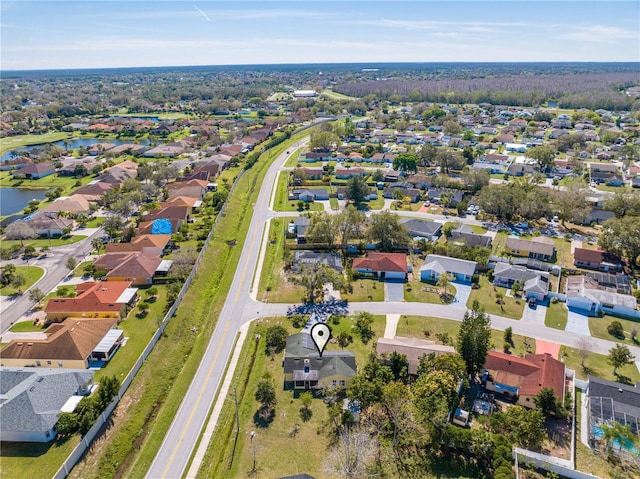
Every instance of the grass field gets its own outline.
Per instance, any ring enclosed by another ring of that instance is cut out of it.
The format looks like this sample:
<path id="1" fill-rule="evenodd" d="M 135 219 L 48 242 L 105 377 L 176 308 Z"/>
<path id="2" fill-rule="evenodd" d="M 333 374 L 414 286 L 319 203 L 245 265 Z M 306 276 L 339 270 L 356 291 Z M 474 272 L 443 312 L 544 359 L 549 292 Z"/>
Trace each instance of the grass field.
<path id="1" fill-rule="evenodd" d="M 402 315 L 398 323 L 396 332 L 397 336 L 413 337 L 424 339 L 432 340 L 442 344 L 442 341 L 435 335 L 445 333 L 449 339 L 449 344 L 455 347 L 461 322 L 448 319 L 425 316 L 418 316 Z M 525 337 L 517 334 L 513 334 L 513 338 L 515 346 L 511 348 L 511 352 L 517 356 L 523 355 L 528 352 L 524 345 Z M 499 330 L 491 329 L 491 347 L 503 352 L 504 336 L 504 332 Z M 531 348 L 529 352 L 535 353 L 535 340 L 528 338 Z"/>
<path id="2" fill-rule="evenodd" d="M 63 176 L 59 176 L 55 173 L 51 175 L 41 178 L 32 180 L 22 179 L 14 179 L 11 171 L 0 172 L 0 186 L 7 187 L 31 189 L 47 189 L 63 188 L 62 196 L 68 195 L 73 189 L 78 188 L 75 184 L 79 181 L 81 187 L 95 180 L 95 176 L 91 175 L 83 177 L 79 180 L 73 177 Z M 45 204 L 47 201 L 41 201 L 41 204 Z"/>
<path id="3" fill-rule="evenodd" d="M 38 266 L 16 266 L 16 274 L 22 274 L 25 278 L 26 282 L 21 288 L 22 291 L 25 291 L 29 288 L 36 282 L 44 275 L 44 269 Z M 7 286 L 0 289 L 0 296 L 10 296 L 16 294 L 17 289 L 11 286 Z"/>
<path id="4" fill-rule="evenodd" d="M 443 304 L 443 302 L 438 291 L 441 288 L 438 288 L 434 285 L 420 281 L 419 276 L 405 284 L 404 291 L 404 301 Z M 447 289 L 449 294 L 455 296 L 456 292 L 455 285 L 451 284 Z"/>
<path id="5" fill-rule="evenodd" d="M 57 440 L 50 443 L 18 443 L 2 442 L 2 458 L 0 466 L 0 477 L 8 478 L 51 479 L 81 439 L 77 434 L 65 440 Z"/>
<path id="6" fill-rule="evenodd" d="M 44 332 L 45 328 L 40 324 L 35 324 L 31 321 L 21 321 L 14 324 L 9 330 L 10 331 L 15 333 L 22 332 Z"/>
<path id="7" fill-rule="evenodd" d="M 236 441 L 234 423 L 234 411 L 233 394 L 229 395 L 221 413 L 222 420 L 216 429 L 198 477 L 234 478 L 252 476 L 254 444 L 257 470 L 255 477 L 278 477 L 303 471 L 316 477 L 324 477 L 322 467 L 328 441 L 321 427 L 327 416 L 327 408 L 320 399 L 314 399 L 311 406 L 311 418 L 305 422 L 300 416 L 300 401 L 293 398 L 293 392 L 283 390 L 283 370 L 279 356 L 274 358 L 266 355 L 263 340 L 256 349 L 255 360 L 248 376 L 246 367 L 236 370 L 232 384 L 247 385 L 239 406 L 240 418 L 240 433 Z M 276 414 L 272 423 L 267 427 L 259 427 L 254 422 L 254 415 L 259 405 L 253 396 L 258 381 L 265 372 L 269 372 L 275 381 L 277 399 Z M 271 318 L 252 325 L 247 337 L 254 337 L 256 333 L 264 333 L 267 327 L 274 324 L 281 324 L 292 334 L 297 332 L 285 318 Z M 373 350 L 373 340 L 364 345 L 354 334 L 354 340 L 348 349 L 354 351 L 358 365 L 365 364 L 369 352 Z M 351 332 L 353 318 L 343 318 L 339 325 L 331 324 L 334 337 L 342 331 Z M 385 316 L 375 316 L 373 326 L 374 338 L 384 334 Z M 240 357 L 251 357 L 254 347 L 253 342 L 246 341 Z M 326 350 L 339 350 L 339 345 L 330 343 Z M 256 433 L 252 442 L 249 436 L 252 430 Z M 297 423 L 299 427 L 298 433 L 293 433 Z M 308 447 L 313 443 L 316 447 Z"/>
<path id="8" fill-rule="evenodd" d="M 353 293 L 345 293 L 341 294 L 341 298 L 348 301 L 353 302 L 380 301 L 384 301 L 384 283 L 373 279 L 359 279 L 352 282 L 351 286 L 352 286 Z"/>
<path id="9" fill-rule="evenodd" d="M 479 285 L 480 289 L 472 289 L 466 306 L 470 308 L 474 301 L 477 300 L 487 313 L 507 317 L 513 319 L 521 319 L 524 310 L 525 300 L 506 296 L 506 289 L 492 285 L 484 275 L 480 275 Z M 505 303 L 501 305 L 496 303 L 496 293 L 500 293 L 503 295 L 502 300 Z"/>
<path id="10" fill-rule="evenodd" d="M 593 337 L 624 343 L 631 345 L 638 345 L 638 340 L 634 341 L 632 338 L 632 331 L 635 327 L 636 335 L 640 336 L 640 323 L 635 321 L 605 315 L 603 318 L 593 317 L 588 318 L 590 332 Z M 612 336 L 607 330 L 608 326 L 614 321 L 619 321 L 624 330 L 624 338 Z"/>
<path id="11" fill-rule="evenodd" d="M 549 304 L 545 318 L 545 326 L 553 328 L 563 330 L 565 330 L 568 319 L 568 312 L 564 303 L 558 302 L 556 303 L 551 303 Z"/>
<path id="12" fill-rule="evenodd" d="M 561 346 L 560 353 L 560 357 L 569 369 L 575 370 L 577 377 L 581 379 L 587 379 L 587 373 L 596 376 L 615 382 L 616 378 L 613 374 L 613 369 L 607 360 L 607 356 L 602 354 L 591 353 L 585 361 L 585 365 L 587 369 L 586 373 L 581 365 L 581 359 L 577 351 L 573 348 L 566 346 Z M 618 369 L 618 375 L 626 378 L 633 383 L 640 381 L 640 374 L 635 364 L 631 364 Z"/>
<path id="13" fill-rule="evenodd" d="M 25 247 L 30 245 L 36 248 L 62 246 L 77 243 L 87 238 L 87 236 L 81 235 L 73 235 L 66 238 L 54 238 L 52 239 L 46 238 L 30 240 L 24 240 L 24 245 Z M 2 248 L 9 248 L 21 244 L 21 240 L 2 240 Z"/>
<path id="14" fill-rule="evenodd" d="M 10 137 L 2 138 L 0 142 L 0 154 L 4 154 L 7 150 L 18 149 L 27 146 L 54 142 L 66 139 L 70 139 L 74 138 L 74 134 L 65 132 L 53 132 L 40 135 L 33 134 L 25 135 L 21 135 Z"/>

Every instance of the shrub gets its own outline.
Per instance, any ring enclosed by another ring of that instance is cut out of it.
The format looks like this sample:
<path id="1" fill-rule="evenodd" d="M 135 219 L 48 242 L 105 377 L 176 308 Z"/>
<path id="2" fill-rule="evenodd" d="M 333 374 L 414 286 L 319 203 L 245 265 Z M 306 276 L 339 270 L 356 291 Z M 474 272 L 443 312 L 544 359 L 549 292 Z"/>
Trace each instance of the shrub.
<path id="1" fill-rule="evenodd" d="M 607 330 L 609 334 L 615 337 L 620 338 L 624 338 L 624 330 L 622 324 L 618 321 L 613 321 L 608 325 Z"/>

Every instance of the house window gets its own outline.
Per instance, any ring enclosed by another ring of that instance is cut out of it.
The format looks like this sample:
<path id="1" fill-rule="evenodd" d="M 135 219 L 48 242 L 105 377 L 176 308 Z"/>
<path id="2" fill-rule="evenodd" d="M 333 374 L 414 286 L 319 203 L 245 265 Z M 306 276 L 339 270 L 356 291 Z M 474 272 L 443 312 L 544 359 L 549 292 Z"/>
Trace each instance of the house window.
<path id="1" fill-rule="evenodd" d="M 58 361 L 58 367 L 63 367 L 63 363 L 60 361 Z"/>
<path id="2" fill-rule="evenodd" d="M 346 386 L 346 381 L 344 380 L 340 380 L 339 382 L 340 386 L 344 386 L 342 387 Z"/>
<path id="3" fill-rule="evenodd" d="M 310 372 L 310 368 L 309 365 L 305 365 L 304 368 L 304 373 L 308 373 Z"/>
<path id="4" fill-rule="evenodd" d="M 36 366 L 39 367 L 41 366 L 41 362 L 40 361 L 36 361 Z"/>
<path id="5" fill-rule="evenodd" d="M 335 380 L 333 380 L 332 383 L 333 386 L 336 386 L 337 385 L 337 381 Z"/>
<path id="6" fill-rule="evenodd" d="M 48 430 L 45 434 L 45 435 L 47 438 L 50 437 L 50 433 Z"/>
<path id="7" fill-rule="evenodd" d="M 51 361 L 47 361 L 47 364 L 50 365 L 53 363 Z"/>

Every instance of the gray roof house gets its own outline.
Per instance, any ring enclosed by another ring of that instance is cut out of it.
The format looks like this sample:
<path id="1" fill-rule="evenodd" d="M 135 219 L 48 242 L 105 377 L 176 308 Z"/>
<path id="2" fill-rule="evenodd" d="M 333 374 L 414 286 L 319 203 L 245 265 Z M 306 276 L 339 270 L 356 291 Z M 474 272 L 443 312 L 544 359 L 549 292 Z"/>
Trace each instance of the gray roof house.
<path id="1" fill-rule="evenodd" d="M 632 432 L 637 435 L 640 433 L 640 382 L 633 385 L 628 385 L 617 382 L 605 380 L 594 376 L 588 376 L 588 398 L 589 420 L 589 430 L 593 431 L 605 424 L 616 421 L 624 425 L 629 425 Z M 596 436 L 595 441 L 600 440 Z"/>
<path id="2" fill-rule="evenodd" d="M 14 442 L 48 442 L 54 440 L 57 435 L 55 425 L 61 412 L 72 412 L 82 396 L 88 395 L 93 387 L 93 371 L 87 370 L 1 367 L 0 372 L 0 440 Z"/>
<path id="3" fill-rule="evenodd" d="M 284 390 L 305 391 L 320 391 L 325 388 L 336 387 L 344 388 L 348 387 L 355 376 L 357 368 L 355 356 L 352 351 L 326 351 L 320 356 L 305 328 L 303 332 L 288 337 L 287 339 L 283 363 L 284 371 Z"/>
<path id="4" fill-rule="evenodd" d="M 332 253 L 308 251 L 301 250 L 303 251 L 295 251 L 294 256 L 294 271 L 304 264 L 312 264 L 321 263 L 339 272 L 343 271 L 341 256 L 336 253 Z"/>
<path id="5" fill-rule="evenodd" d="M 494 285 L 508 288 L 512 288 L 515 282 L 520 281 L 522 289 L 525 293 L 527 297 L 534 297 L 539 300 L 545 299 L 549 289 L 549 273 L 531 270 L 523 266 L 518 266 L 507 263 L 497 263 L 494 270 L 493 279 Z"/>
<path id="6" fill-rule="evenodd" d="M 306 244 L 306 232 L 311 224 L 311 219 L 306 216 L 296 217 L 293 223 L 293 232 L 295 235 L 297 244 Z"/>
<path id="7" fill-rule="evenodd" d="M 638 312 L 636 300 L 633 296 L 619 293 L 613 288 L 601 285 L 594 279 L 585 275 L 568 276 L 566 286 L 566 304 L 569 309 L 590 316 L 597 316 L 601 311 L 605 313 L 617 316 L 636 318 L 640 318 L 640 312 Z"/>
<path id="8" fill-rule="evenodd" d="M 465 283 L 471 283 L 472 278 L 476 271 L 477 263 L 472 261 L 432 254 L 426 256 L 423 266 L 420 269 L 420 277 L 422 281 L 438 281 L 440 275 L 446 272 L 452 274 L 456 280 Z"/>
<path id="9" fill-rule="evenodd" d="M 425 238 L 435 242 L 440 237 L 442 228 L 442 223 L 417 219 L 405 219 L 401 219 L 401 223 L 406 227 L 408 235 L 413 238 Z"/>
<path id="10" fill-rule="evenodd" d="M 490 247 L 492 242 L 492 238 L 487 235 L 481 235 L 473 233 L 473 230 L 467 226 L 461 224 L 459 227 L 451 231 L 451 239 L 455 241 L 464 242 L 468 246 Z"/>

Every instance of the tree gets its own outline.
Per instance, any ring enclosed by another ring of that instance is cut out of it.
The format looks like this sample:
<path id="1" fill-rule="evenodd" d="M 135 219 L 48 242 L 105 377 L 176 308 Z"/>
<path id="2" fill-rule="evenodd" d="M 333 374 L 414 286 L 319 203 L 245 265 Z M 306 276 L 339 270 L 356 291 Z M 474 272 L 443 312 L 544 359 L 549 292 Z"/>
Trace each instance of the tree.
<path id="1" fill-rule="evenodd" d="M 192 248 L 182 248 L 173 253 L 173 262 L 170 271 L 172 276 L 179 278 L 184 278 L 189 275 L 197 258 L 197 252 Z"/>
<path id="2" fill-rule="evenodd" d="M 555 153 L 554 148 L 548 145 L 544 145 L 540 146 L 537 146 L 527 149 L 526 156 L 536 161 L 543 172 L 549 169 L 554 165 Z"/>
<path id="3" fill-rule="evenodd" d="M 96 397 L 97 405 L 99 411 L 103 411 L 112 401 L 114 397 L 118 394 L 120 383 L 114 374 L 110 376 L 105 376 L 101 379 L 99 384 L 98 393 Z"/>
<path id="4" fill-rule="evenodd" d="M 353 202 L 357 206 L 361 205 L 369 194 L 370 192 L 365 178 L 359 175 L 355 175 L 348 179 L 345 188 L 345 192 L 347 199 Z"/>
<path id="5" fill-rule="evenodd" d="M 627 186 L 616 191 L 613 196 L 606 200 L 603 205 L 603 209 L 614 212 L 614 213 L 617 218 L 621 218 L 627 215 L 636 216 L 640 215 L 640 195 L 634 192 Z"/>
<path id="6" fill-rule="evenodd" d="M 14 264 L 9 263 L 3 266 L 2 265 L 0 276 L 0 281 L 3 286 L 6 286 L 12 283 L 13 279 L 16 274 L 17 270 Z"/>
<path id="7" fill-rule="evenodd" d="M 606 252 L 626 258 L 633 270 L 637 267 L 640 254 L 640 217 L 626 216 L 622 218 L 612 218 L 604 222 L 602 231 L 598 243 Z"/>
<path id="8" fill-rule="evenodd" d="M 43 300 L 45 296 L 43 292 L 38 288 L 32 288 L 29 292 L 29 299 L 35 303 L 39 303 Z"/>
<path id="9" fill-rule="evenodd" d="M 34 256 L 35 256 L 36 251 L 35 247 L 31 245 L 27 245 L 24 249 L 23 253 L 25 258 L 31 258 Z"/>
<path id="10" fill-rule="evenodd" d="M 616 337 L 624 339 L 624 329 L 622 325 L 619 321 L 613 321 L 608 325 L 607 330 L 607 332 L 611 335 Z"/>
<path id="11" fill-rule="evenodd" d="M 324 264 L 319 263 L 303 264 L 297 275 L 290 278 L 290 281 L 305 288 L 305 301 L 309 303 L 315 303 L 321 296 L 325 284 L 329 283 L 333 285 L 335 289 L 343 289 L 345 285 L 343 278 L 337 274 L 334 270 Z"/>
<path id="12" fill-rule="evenodd" d="M 394 380 L 393 374 L 390 368 L 381 364 L 373 353 L 369 357 L 368 361 L 363 368 L 359 368 L 357 373 L 353 380 L 347 393 L 348 397 L 359 401 L 362 408 L 366 408 L 373 404 L 380 402 L 383 396 L 383 392 L 384 386 Z"/>
<path id="13" fill-rule="evenodd" d="M 78 415 L 73 412 L 63 412 L 59 416 L 55 426 L 56 431 L 60 436 L 64 437 L 74 433 L 78 428 L 79 425 L 78 420 Z"/>
<path id="14" fill-rule="evenodd" d="M 274 416 L 274 409 L 277 402 L 275 387 L 273 379 L 270 373 L 266 372 L 258 382 L 254 396 L 257 401 L 260 402 L 259 416 L 262 420 L 267 421 Z"/>
<path id="15" fill-rule="evenodd" d="M 564 226 L 565 222 L 573 220 L 574 216 L 581 216 L 586 209 L 587 205 L 584 179 L 577 178 L 572 181 L 569 181 L 564 190 L 556 191 L 553 202 L 562 225 Z"/>
<path id="16" fill-rule="evenodd" d="M 265 346 L 268 354 L 280 353 L 284 350 L 286 345 L 286 341 L 288 337 L 288 332 L 283 326 L 279 325 L 274 325 L 269 327 L 266 331 L 265 338 Z"/>
<path id="17" fill-rule="evenodd" d="M 371 215 L 367 229 L 366 235 L 371 242 L 377 243 L 381 251 L 391 251 L 399 247 L 403 247 L 409 244 L 409 239 L 406 227 L 400 221 L 400 216 L 388 211 L 383 211 L 380 213 Z"/>
<path id="18" fill-rule="evenodd" d="M 400 153 L 393 161 L 393 169 L 395 170 L 404 171 L 408 173 L 415 173 L 417 170 L 417 165 L 418 161 L 415 155 L 411 153 Z"/>
<path id="19" fill-rule="evenodd" d="M 393 351 L 389 356 L 387 363 L 389 366 L 393 374 L 396 381 L 400 380 L 406 383 L 408 376 L 408 371 L 409 363 L 407 359 L 406 355 Z"/>
<path id="20" fill-rule="evenodd" d="M 120 235 L 124 226 L 124 222 L 120 216 L 112 215 L 107 217 L 103 223 L 103 227 L 105 231 L 109 236 L 109 237 L 113 238 Z"/>
<path id="21" fill-rule="evenodd" d="M 553 388 L 543 387 L 539 391 L 534 397 L 533 399 L 536 406 L 542 413 L 545 418 L 549 418 L 551 415 L 556 416 L 561 413 L 562 405 L 561 401 L 556 397 Z"/>
<path id="22" fill-rule="evenodd" d="M 345 428 L 340 431 L 336 444 L 325 456 L 324 469 L 326 474 L 331 477 L 338 477 L 344 479 L 367 479 L 375 476 L 369 472 L 375 463 L 376 453 L 378 449 L 377 440 L 366 431 L 356 428 Z"/>
<path id="23" fill-rule="evenodd" d="M 32 239 L 36 239 L 38 236 L 36 229 L 30 225 L 28 221 L 15 221 L 7 226 L 5 229 L 5 235 L 6 239 L 11 240 L 20 240 L 21 247 L 24 247 L 24 240 Z"/>
<path id="24" fill-rule="evenodd" d="M 583 336 L 576 341 L 576 349 L 581 359 L 581 367 L 583 368 L 583 372 L 586 369 L 585 362 L 591 354 L 593 349 L 593 344 L 590 338 L 586 336 Z"/>
<path id="25" fill-rule="evenodd" d="M 448 354 L 436 355 L 434 352 L 428 355 L 424 355 L 419 358 L 419 365 L 417 373 L 419 375 L 425 374 L 435 370 L 445 371 L 452 375 L 457 383 L 464 379 L 466 375 L 466 366 L 463 360 L 459 354 Z"/>
<path id="26" fill-rule="evenodd" d="M 26 283 L 26 279 L 24 275 L 20 273 L 16 273 L 13 277 L 11 284 L 16 290 L 17 295 L 21 295 L 22 293 L 22 289 L 21 289 Z"/>
<path id="27" fill-rule="evenodd" d="M 65 267 L 71 271 L 75 269 L 78 263 L 76 259 L 73 257 L 68 257 L 65 263 Z"/>
<path id="28" fill-rule="evenodd" d="M 343 349 L 353 342 L 353 339 L 351 335 L 344 331 L 342 331 L 337 335 L 336 339 L 338 343 L 339 346 Z"/>
<path id="29" fill-rule="evenodd" d="M 373 323 L 373 316 L 369 313 L 365 311 L 361 311 L 356 314 L 356 320 L 355 329 L 361 340 L 366 345 L 373 337 L 374 333 L 371 326 Z"/>
<path id="30" fill-rule="evenodd" d="M 336 234 L 336 222 L 332 216 L 325 212 L 321 212 L 313 215 L 311 218 L 311 223 L 310 227 L 307 231 L 306 235 L 308 243 L 319 243 L 326 244 L 330 246 L 333 246 Z"/>
<path id="31" fill-rule="evenodd" d="M 91 242 L 92 247 L 95 249 L 98 255 L 99 257 L 100 255 L 100 250 L 103 246 L 103 244 L 100 238 L 93 238 Z"/>
<path id="32" fill-rule="evenodd" d="M 507 327 L 504 332 L 504 336 L 503 338 L 505 343 L 507 343 L 513 346 L 514 346 L 513 335 L 513 331 L 512 327 Z"/>
<path id="33" fill-rule="evenodd" d="M 613 367 L 613 374 L 616 375 L 617 369 L 624 366 L 628 364 L 633 364 L 635 357 L 630 351 L 626 345 L 618 344 L 609 350 L 608 361 Z"/>
<path id="34" fill-rule="evenodd" d="M 446 423 L 447 417 L 457 393 L 458 384 L 453 376 L 449 372 L 436 370 L 420 375 L 411 386 L 411 390 L 413 394 L 417 410 L 421 416 L 426 422 L 434 424 L 438 428 L 442 426 Z"/>
<path id="35" fill-rule="evenodd" d="M 610 423 L 605 423 L 600 426 L 603 433 L 600 443 L 605 453 L 609 453 L 609 448 L 612 443 L 614 444 L 621 445 L 626 449 L 633 449 L 633 446 L 638 442 L 638 438 L 631 430 L 629 424 L 623 425 L 619 422 L 614 420 Z"/>
<path id="36" fill-rule="evenodd" d="M 344 251 L 350 239 L 356 239 L 362 237 L 362 228 L 366 220 L 366 216 L 353 205 L 347 205 L 345 209 L 339 214 L 334 217 L 335 228 L 339 243 Z"/>
<path id="37" fill-rule="evenodd" d="M 466 366 L 467 374 L 474 380 L 476 375 L 484 368 L 487 353 L 489 349 L 491 333 L 489 316 L 485 312 L 476 299 L 473 303 L 472 308 L 466 312 L 460 327 L 457 350 L 464 361 Z"/>
<path id="38" fill-rule="evenodd" d="M 442 272 L 439 276 L 436 286 L 440 289 L 440 295 L 444 297 L 448 297 L 448 289 L 452 280 L 454 280 L 454 276 L 450 273 L 446 272 Z"/>

